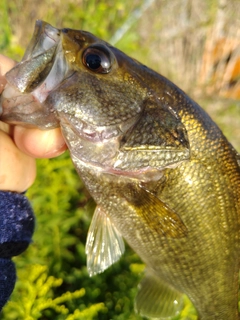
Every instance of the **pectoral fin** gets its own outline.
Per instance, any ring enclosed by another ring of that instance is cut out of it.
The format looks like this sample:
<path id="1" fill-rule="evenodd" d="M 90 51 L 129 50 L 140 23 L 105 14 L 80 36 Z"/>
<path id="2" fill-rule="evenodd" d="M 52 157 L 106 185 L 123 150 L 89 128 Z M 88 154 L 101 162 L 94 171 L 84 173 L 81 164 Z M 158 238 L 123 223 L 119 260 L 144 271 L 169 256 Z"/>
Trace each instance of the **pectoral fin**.
<path id="1" fill-rule="evenodd" d="M 139 290 L 136 297 L 135 302 L 135 308 L 136 312 L 144 316 L 156 319 L 167 319 L 170 317 L 176 316 L 182 308 L 182 294 L 170 287 L 152 273 L 149 271 L 147 271 L 145 276 L 139 285 Z"/>
<path id="2" fill-rule="evenodd" d="M 181 238 L 187 236 L 187 228 L 177 213 L 169 207 L 157 197 L 152 193 L 146 190 L 137 184 L 133 186 L 129 185 L 125 191 L 125 197 L 127 197 L 130 203 L 130 204 L 149 228 L 156 232 L 161 236 L 175 238 Z"/>
<path id="3" fill-rule="evenodd" d="M 101 273 L 114 263 L 119 260 L 125 249 L 124 242 L 122 237 L 117 230 L 110 220 L 101 207 L 97 206 L 94 213 L 88 233 L 86 245 L 87 263 L 87 268 L 90 276 Z"/>

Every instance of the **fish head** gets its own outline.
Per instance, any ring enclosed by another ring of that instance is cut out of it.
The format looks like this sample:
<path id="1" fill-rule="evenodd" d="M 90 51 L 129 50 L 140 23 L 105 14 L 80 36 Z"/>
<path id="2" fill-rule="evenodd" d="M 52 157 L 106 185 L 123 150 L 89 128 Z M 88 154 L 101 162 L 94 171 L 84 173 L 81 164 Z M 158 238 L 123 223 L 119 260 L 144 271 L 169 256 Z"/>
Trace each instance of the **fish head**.
<path id="1" fill-rule="evenodd" d="M 109 45 L 88 32 L 68 29 L 58 29 L 45 22 L 38 20 L 35 26 L 33 37 L 21 62 L 14 67 L 6 76 L 9 85 L 4 92 L 2 99 L 3 114 L 2 119 L 8 122 L 17 122 L 16 113 L 19 117 L 18 123 L 26 123 L 31 121 L 32 125 L 46 129 L 45 125 L 41 125 L 38 118 L 25 117 L 26 111 L 29 116 L 29 107 L 35 103 L 39 103 L 45 106 L 42 110 L 44 117 L 49 110 L 67 115 L 74 115 L 77 119 L 97 127 L 117 125 L 140 114 L 142 101 L 142 88 L 136 87 L 136 83 L 129 87 L 130 83 L 133 83 L 134 76 L 129 72 L 130 68 L 126 64 L 124 54 Z M 29 101 L 31 96 L 34 102 Z M 28 108 L 24 107 L 27 103 Z"/>
<path id="2" fill-rule="evenodd" d="M 146 67 L 106 42 L 85 31 L 69 29 L 58 29 L 42 21 L 37 21 L 33 37 L 27 49 L 22 61 L 6 74 L 8 84 L 2 95 L 1 101 L 3 110 L 1 119 L 9 123 L 15 123 L 47 129 L 60 126 L 71 153 L 88 164 L 92 164 L 114 174 L 136 175 L 141 176 L 147 171 L 151 177 L 160 169 L 174 166 L 183 160 L 189 159 L 189 144 L 186 131 L 178 115 L 158 97 L 152 88 L 152 79 Z M 159 159 L 159 150 L 161 154 Z"/>

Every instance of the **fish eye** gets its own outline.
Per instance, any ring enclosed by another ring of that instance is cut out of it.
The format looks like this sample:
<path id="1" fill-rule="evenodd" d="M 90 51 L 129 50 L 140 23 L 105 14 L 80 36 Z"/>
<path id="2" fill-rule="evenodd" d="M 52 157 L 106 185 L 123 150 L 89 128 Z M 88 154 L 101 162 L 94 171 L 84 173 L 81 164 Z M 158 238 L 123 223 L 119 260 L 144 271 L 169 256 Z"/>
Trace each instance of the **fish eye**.
<path id="1" fill-rule="evenodd" d="M 83 58 L 83 63 L 86 67 L 92 71 L 99 73 L 105 74 L 110 72 L 112 66 L 113 58 L 112 60 L 112 55 L 108 49 L 106 47 L 102 46 L 91 46 L 86 49 L 83 53 L 82 60 Z"/>

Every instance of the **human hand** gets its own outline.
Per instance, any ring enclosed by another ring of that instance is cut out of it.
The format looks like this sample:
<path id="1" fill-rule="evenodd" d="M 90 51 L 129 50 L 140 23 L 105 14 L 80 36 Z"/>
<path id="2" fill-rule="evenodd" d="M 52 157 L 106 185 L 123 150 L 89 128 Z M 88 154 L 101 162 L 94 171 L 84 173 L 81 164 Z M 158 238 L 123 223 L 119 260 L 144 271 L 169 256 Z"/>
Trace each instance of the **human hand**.
<path id="1" fill-rule="evenodd" d="M 0 121 L 0 190 L 22 192 L 29 188 L 34 181 L 36 174 L 36 169 L 35 158 L 49 158 L 57 156 L 64 152 L 67 148 L 63 137 L 59 128 L 46 131 L 42 131 L 38 129 L 31 129 L 16 125 L 9 125 Z M 5 86 L 6 82 L 4 74 L 14 66 L 15 62 L 7 57 L 0 55 L 0 93 L 2 92 Z"/>

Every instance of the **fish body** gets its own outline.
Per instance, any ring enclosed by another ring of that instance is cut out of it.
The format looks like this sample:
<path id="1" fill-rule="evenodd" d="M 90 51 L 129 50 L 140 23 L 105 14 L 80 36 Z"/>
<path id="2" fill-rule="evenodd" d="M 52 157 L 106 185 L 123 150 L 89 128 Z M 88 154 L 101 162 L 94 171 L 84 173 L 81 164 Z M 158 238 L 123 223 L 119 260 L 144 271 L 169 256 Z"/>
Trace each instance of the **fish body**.
<path id="1" fill-rule="evenodd" d="M 89 231 L 86 247 L 88 268 L 90 275 L 102 272 L 121 257 L 124 251 L 123 237 L 146 264 L 146 274 L 139 287 L 135 305 L 137 312 L 145 316 L 163 319 L 173 316 L 180 311 L 182 293 L 186 293 L 196 307 L 200 320 L 239 320 L 238 305 L 238 289 L 240 230 L 240 157 L 205 111 L 173 83 L 88 32 L 68 29 L 58 29 L 38 20 L 33 37 L 22 61 L 8 73 L 7 78 L 9 84 L 2 96 L 3 120 L 12 123 L 20 123 L 45 129 L 60 126 L 70 151 L 73 163 L 97 205 Z"/>

